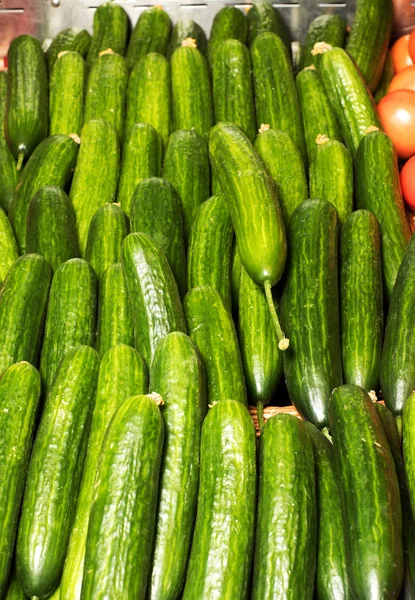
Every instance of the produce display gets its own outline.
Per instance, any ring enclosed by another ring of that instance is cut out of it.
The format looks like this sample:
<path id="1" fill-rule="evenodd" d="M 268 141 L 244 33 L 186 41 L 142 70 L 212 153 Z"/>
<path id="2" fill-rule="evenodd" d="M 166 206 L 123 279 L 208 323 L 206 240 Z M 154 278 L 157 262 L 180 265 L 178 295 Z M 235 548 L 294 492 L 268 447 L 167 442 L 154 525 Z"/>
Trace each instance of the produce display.
<path id="1" fill-rule="evenodd" d="M 78 27 L 65 28 L 47 45 L 27 34 L 20 35 L 10 43 L 6 73 L 0 73 L 0 279 L 0 600 L 391 600 L 415 598 L 415 235 L 415 31 L 395 40 L 392 33 L 392 0 L 358 0 L 351 24 L 329 10 L 310 22 L 305 39 L 295 41 L 279 10 L 266 0 L 257 0 L 245 9 L 228 5 L 216 12 L 210 35 L 189 17 L 173 23 L 161 5 L 147 8 L 133 25 L 121 4 L 109 0 L 96 9 L 91 33 Z"/>

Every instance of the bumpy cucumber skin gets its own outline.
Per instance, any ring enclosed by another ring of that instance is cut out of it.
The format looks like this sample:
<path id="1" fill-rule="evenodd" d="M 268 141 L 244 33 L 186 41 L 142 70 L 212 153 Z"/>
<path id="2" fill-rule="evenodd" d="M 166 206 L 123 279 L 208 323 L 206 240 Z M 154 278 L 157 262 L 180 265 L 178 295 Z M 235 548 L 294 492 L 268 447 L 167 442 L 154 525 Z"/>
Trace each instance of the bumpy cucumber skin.
<path id="1" fill-rule="evenodd" d="M 110 49 L 114 52 L 123 56 L 125 53 L 128 29 L 128 17 L 126 12 L 123 7 L 111 1 L 100 4 L 94 15 L 93 28 L 93 34 L 87 56 L 87 65 L 89 69 L 97 59 L 100 52 Z"/>
<path id="2" fill-rule="evenodd" d="M 188 38 L 194 39 L 197 47 L 202 54 L 206 57 L 208 44 L 205 32 L 200 25 L 189 18 L 185 17 L 176 22 L 173 28 L 167 52 L 167 58 L 170 59 L 176 49 L 181 46 L 183 41 Z"/>
<path id="3" fill-rule="evenodd" d="M 70 135 L 72 132 L 80 136 L 83 122 L 86 73 L 86 65 L 81 55 L 76 52 L 65 51 L 57 60 L 53 68 L 50 79 L 50 89 L 49 124 L 50 135 L 61 134 Z"/>
<path id="4" fill-rule="evenodd" d="M 343 47 L 346 31 L 346 24 L 343 18 L 339 15 L 329 14 L 319 16 L 312 21 L 308 29 L 304 43 L 302 46 L 299 66 L 300 70 L 316 63 L 315 57 L 311 53 L 316 43 L 321 42 L 325 42 L 333 47 Z"/>
<path id="5" fill-rule="evenodd" d="M 248 26 L 246 17 L 241 10 L 233 6 L 226 6 L 217 12 L 214 18 L 208 42 L 208 58 L 210 66 L 213 70 L 217 52 L 222 43 L 229 39 L 236 39 L 245 45 L 247 38 Z"/>
<path id="6" fill-rule="evenodd" d="M 388 50 L 385 59 L 385 61 L 381 78 L 374 94 L 375 102 L 378 104 L 383 97 L 388 93 L 389 86 L 395 74 L 391 52 L 392 51 Z"/>
<path id="7" fill-rule="evenodd" d="M 152 6 L 143 12 L 137 22 L 132 33 L 126 56 L 127 64 L 131 72 L 142 56 L 146 54 L 155 52 L 165 56 L 170 38 L 171 26 L 171 22 L 169 17 L 161 6 Z"/>
<path id="8" fill-rule="evenodd" d="M 0 287 L 9 271 L 19 256 L 17 244 L 11 225 L 4 211 L 0 207 Z"/>
<path id="9" fill-rule="evenodd" d="M 18 179 L 18 173 L 16 169 L 16 161 L 9 147 L 5 136 L 4 127 L 0 129 L 0 206 L 7 214 Z M 3 70 L 0 74 L 0 122 L 4 123 L 6 110 L 7 96 L 7 72 Z"/>
<path id="10" fill-rule="evenodd" d="M 55 38 L 54 38 L 45 55 L 49 73 L 51 73 L 60 53 L 69 51 L 79 53 L 84 58 L 88 52 L 92 37 L 87 30 L 76 27 L 71 27 L 61 31 Z"/>
<path id="11" fill-rule="evenodd" d="M 279 36 L 285 45 L 290 56 L 291 56 L 291 37 L 289 29 L 278 11 L 267 1 L 258 0 L 254 2 L 247 15 L 248 27 L 248 45 L 250 48 L 256 38 L 263 33 L 271 32 Z"/>

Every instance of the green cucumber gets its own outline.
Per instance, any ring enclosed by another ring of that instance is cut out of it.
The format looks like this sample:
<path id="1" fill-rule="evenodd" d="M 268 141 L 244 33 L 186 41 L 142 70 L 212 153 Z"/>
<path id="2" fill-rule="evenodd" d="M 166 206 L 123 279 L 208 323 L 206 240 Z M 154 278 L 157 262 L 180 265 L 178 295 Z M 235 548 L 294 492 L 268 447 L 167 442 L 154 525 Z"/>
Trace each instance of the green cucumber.
<path id="1" fill-rule="evenodd" d="M 86 123 L 82 128 L 81 141 L 81 146 L 70 191 L 70 199 L 73 205 L 76 217 L 79 245 L 81 256 L 85 255 L 88 234 L 91 221 L 96 211 L 106 203 L 112 203 L 115 199 L 119 172 L 120 152 L 116 132 L 111 125 L 102 120 L 93 120 Z"/>
<path id="2" fill-rule="evenodd" d="M 93 22 L 93 34 L 87 56 L 87 65 L 90 68 L 98 57 L 100 52 L 110 49 L 114 52 L 122 56 L 125 54 L 127 39 L 128 27 L 129 23 L 127 14 L 123 7 L 112 1 L 109 1 L 99 5 L 95 12 Z"/>
<path id="3" fill-rule="evenodd" d="M 332 14 L 324 14 L 315 18 L 309 25 L 304 43 L 301 48 L 300 63 L 299 68 L 301 70 L 315 63 L 313 52 L 315 44 L 323 42 L 334 47 L 343 47 L 346 33 L 346 24 L 344 20 L 340 15 Z"/>
<path id="4" fill-rule="evenodd" d="M 134 346 L 134 333 L 132 315 L 124 276 L 121 264 L 117 263 L 110 266 L 103 274 L 101 278 L 98 299 L 96 348 L 101 357 L 112 347 L 120 343 L 125 344 L 130 346 Z"/>
<path id="5" fill-rule="evenodd" d="M 161 138 L 157 131 L 150 125 L 146 123 L 133 124 L 127 135 L 123 145 L 122 158 L 119 183 L 118 187 L 117 200 L 124 212 L 130 217 L 131 215 L 131 202 L 133 193 L 137 185 L 144 179 L 151 177 L 161 177 L 162 157 L 163 147 Z"/>
<path id="6" fill-rule="evenodd" d="M 305 424 L 292 415 L 276 415 L 267 422 L 261 436 L 261 449 L 259 463 L 259 483 L 254 568 L 252 590 L 252 600 L 258 600 L 266 598 L 300 598 L 310 600 L 314 598 L 314 584 L 316 565 L 317 528 L 317 504 L 314 465 L 313 447 Z"/>
<path id="7" fill-rule="evenodd" d="M 186 256 L 183 232 L 183 221 L 180 201 L 173 187 L 167 180 L 153 177 L 146 179 L 139 183 L 133 194 L 131 204 L 131 231 L 148 234 L 164 252 L 169 262 L 170 267 L 175 278 L 181 298 L 185 295 L 187 287 L 186 274 Z"/>
<path id="8" fill-rule="evenodd" d="M 310 196 L 314 198 L 319 198 L 328 201 L 336 208 L 340 225 L 343 226 L 347 218 L 353 212 L 354 188 L 354 183 L 353 162 L 349 151 L 340 141 L 323 138 L 317 141 L 314 158 L 310 166 L 309 180 L 310 190 Z"/>
<path id="9" fill-rule="evenodd" d="M 232 307 L 234 315 L 237 316 L 237 310 L 239 298 L 240 281 L 241 277 L 242 266 L 239 255 L 236 243 L 234 243 L 233 246 L 231 261 L 231 287 Z"/>
<path id="10" fill-rule="evenodd" d="M 143 361 L 139 354 L 131 347 L 121 344 L 112 348 L 103 356 L 100 366 L 94 407 L 91 422 L 91 426 L 79 494 L 61 582 L 60 595 L 61 600 L 80 600 L 84 568 L 85 552 L 90 513 L 93 503 L 94 483 L 99 461 L 99 457 L 106 431 L 115 413 L 128 398 L 137 394 L 146 394 L 148 385 L 147 371 Z"/>
<path id="11" fill-rule="evenodd" d="M 165 146 L 168 142 L 171 126 L 171 83 L 170 64 L 164 56 L 156 53 L 151 53 L 143 56 L 134 68 L 130 76 L 128 84 L 126 116 L 126 131 L 130 131 L 131 127 L 137 123 L 147 123 L 153 126 L 160 135 Z"/>
<path id="12" fill-rule="evenodd" d="M 80 143 L 70 137 L 62 135 L 56 135 L 45 139 L 34 151 L 22 173 L 9 209 L 9 218 L 14 230 L 20 250 L 23 254 L 26 250 L 26 230 L 28 209 L 32 199 L 37 191 L 45 186 L 56 186 L 67 190 L 77 158 Z"/>
<path id="13" fill-rule="evenodd" d="M 27 599 L 14 572 L 10 579 L 6 594 L 4 596 L 4 600 L 27 600 Z"/>
<path id="14" fill-rule="evenodd" d="M 286 132 L 263 128 L 257 137 L 255 143 L 255 148 L 262 159 L 275 184 L 285 224 L 288 226 L 295 208 L 308 197 L 308 188 L 307 177 L 302 156 L 296 145 Z"/>
<path id="15" fill-rule="evenodd" d="M 231 39 L 237 40 L 245 45 L 247 39 L 248 25 L 247 20 L 243 12 L 238 8 L 234 6 L 225 6 L 216 13 L 213 21 L 208 43 L 208 59 L 212 70 L 218 49 L 224 41 Z"/>
<path id="16" fill-rule="evenodd" d="M 340 281 L 341 335 L 343 375 L 345 383 L 358 385 L 368 392 L 372 390 L 377 390 L 379 385 L 379 374 L 383 333 L 383 299 L 379 225 L 373 214 L 364 210 L 359 210 L 352 213 L 346 221 L 342 231 L 340 249 Z"/>
<path id="17" fill-rule="evenodd" d="M 0 535 L 0 546 L 2 550 L 0 556 L 0 595 L 2 599 L 6 588 L 11 565 L 20 510 L 35 427 L 35 422 L 41 389 L 40 377 L 36 369 L 27 362 L 18 362 L 5 370 L 0 379 L 0 476 L 2 482 L 0 496 L 0 516 L 2 524 Z"/>
<path id="18" fill-rule="evenodd" d="M 342 382 L 337 263 L 338 218 L 334 206 L 323 200 L 306 200 L 294 212 L 290 226 L 289 244 L 291 252 L 287 276 L 281 302 L 281 314 L 282 324 L 290 340 L 290 348 L 283 354 L 285 380 L 291 400 L 301 414 L 319 428 L 327 426 L 327 404 L 332 390 Z"/>
<path id="19" fill-rule="evenodd" d="M 48 80 L 44 55 L 39 42 L 33 37 L 29 35 L 22 35 L 15 38 L 10 45 L 8 52 L 8 85 L 6 111 L 4 125 L 6 138 L 10 148 L 18 162 L 16 170 L 20 170 L 24 159 L 28 157 L 47 135 L 48 131 Z"/>
<path id="20" fill-rule="evenodd" d="M 157 347 L 150 374 L 150 389 L 160 395 L 164 401 L 162 412 L 166 429 L 166 435 L 161 472 L 158 513 L 159 517 L 157 522 L 148 596 L 149 600 L 166 600 L 180 597 L 184 582 L 194 526 L 199 478 L 199 457 L 202 422 L 206 411 L 206 402 L 204 368 L 197 348 L 187 336 L 180 332 L 173 332 L 164 338 Z"/>
<path id="21" fill-rule="evenodd" d="M 0 207 L 8 213 L 9 208 L 18 179 L 18 174 L 16 168 L 16 161 L 9 147 L 5 136 L 4 127 L 0 129 Z M 0 74 L 0 122 L 4 123 L 6 110 L 7 96 L 7 72 L 3 70 Z"/>
<path id="22" fill-rule="evenodd" d="M 353 59 L 372 93 L 376 88 L 380 80 L 389 44 L 392 29 L 393 11 L 393 0 L 379 0 L 375 2 L 368 0 L 357 0 L 355 13 L 351 29 L 347 39 L 346 50 Z"/>
<path id="23" fill-rule="evenodd" d="M 32 451 L 19 526 L 16 552 L 18 577 L 26 595 L 44 597 L 53 592 L 59 583 L 63 567 L 76 505 L 89 431 L 89 423 L 94 401 L 99 368 L 99 358 L 95 350 L 86 346 L 80 346 L 67 353 L 60 365 L 53 385 L 48 395 Z"/>
<path id="24" fill-rule="evenodd" d="M 0 290 L 0 374 L 8 367 L 19 361 L 26 361 L 37 367 L 39 354 L 43 333 L 43 328 L 52 274 L 49 264 L 43 257 L 35 254 L 27 254 L 18 258 L 10 270 Z"/>
<path id="25" fill-rule="evenodd" d="M 177 285 L 164 252 L 148 235 L 141 233 L 132 233 L 125 238 L 122 245 L 121 260 L 133 316 L 135 345 L 149 367 L 152 362 L 155 350 L 160 340 L 172 331 L 181 331 L 186 332 L 186 325 Z"/>
<path id="26" fill-rule="evenodd" d="M 146 54 L 154 52 L 164 55 L 166 54 L 171 32 L 171 22 L 167 13 L 163 10 L 162 6 L 152 6 L 142 12 L 133 30 L 126 55 L 127 64 L 130 71 L 138 64 L 140 58 Z"/>
<path id="27" fill-rule="evenodd" d="M 10 269 L 18 258 L 19 256 L 17 244 L 11 225 L 4 211 L 0 207 L 0 287 L 3 282 Z"/>
<path id="28" fill-rule="evenodd" d="M 256 113 L 258 125 L 267 124 L 273 129 L 284 131 L 289 135 L 300 151 L 305 162 L 307 157 L 303 126 L 297 91 L 288 53 L 281 39 L 275 33 L 264 33 L 255 38 L 251 48 L 251 53 L 255 94 Z"/>
<path id="29" fill-rule="evenodd" d="M 291 46 L 292 38 L 288 27 L 279 11 L 267 0 L 255 0 L 251 8 L 247 7 L 248 37 L 248 46 L 251 47 L 255 39 L 260 35 L 267 32 L 271 32 L 279 36 L 283 42 L 290 56 L 291 56 Z"/>
<path id="30" fill-rule="evenodd" d="M 206 58 L 208 44 L 205 32 L 201 26 L 191 19 L 184 17 L 177 21 L 174 26 L 171 35 L 166 55 L 169 60 L 177 48 L 180 47 L 183 41 L 189 38 L 195 41 L 196 46 Z"/>
<path id="31" fill-rule="evenodd" d="M 195 216 L 200 204 L 210 197 L 210 168 L 208 150 L 206 142 L 195 130 L 183 130 L 175 132 L 170 136 L 164 159 L 163 170 L 163 177 L 171 183 L 178 194 L 181 201 L 183 218 L 184 231 L 186 246 L 188 246 Z"/>
<path id="32" fill-rule="evenodd" d="M 378 85 L 374 94 L 375 102 L 378 104 L 383 97 L 387 94 L 391 82 L 395 74 L 391 51 L 388 49 L 386 56 L 382 75 Z"/>
<path id="33" fill-rule="evenodd" d="M 50 135 L 61 134 L 69 135 L 74 133 L 80 136 L 83 123 L 85 89 L 86 77 L 86 65 L 81 55 L 76 52 L 68 51 L 64 51 L 58 55 L 56 62 L 51 73 L 50 82 L 49 127 L 50 131 Z"/>
<path id="34" fill-rule="evenodd" d="M 84 572 L 81 600 L 94 600 L 98 598 L 145 598 L 148 577 L 151 564 L 151 551 L 154 535 L 158 493 L 159 474 L 163 448 L 164 424 L 158 407 L 152 396 L 132 396 L 122 404 L 113 417 L 105 437 L 99 460 L 99 465 L 94 486 L 93 503 L 90 514 L 86 548 L 85 563 L 88 567 Z"/>
<path id="35" fill-rule="evenodd" d="M 214 288 L 207 286 L 190 289 L 184 300 L 184 308 L 189 334 L 200 351 L 206 369 L 207 389 L 207 401 L 210 406 L 219 401 L 228 398 L 247 404 L 247 395 L 242 363 L 237 336 L 231 314 L 219 293 Z"/>
<path id="36" fill-rule="evenodd" d="M 60 53 L 69 51 L 79 53 L 84 58 L 88 52 L 91 42 L 91 36 L 87 30 L 76 27 L 71 27 L 61 31 L 52 41 L 46 52 L 45 56 L 49 72 L 51 73 Z"/>
<path id="37" fill-rule="evenodd" d="M 30 203 L 27 215 L 26 232 L 26 252 L 31 253 L 37 253 L 45 257 L 54 271 L 64 262 L 79 255 L 75 216 L 71 202 L 65 192 L 57 186 L 44 186 L 37 191 Z"/>
<path id="38" fill-rule="evenodd" d="M 215 66 L 213 70 L 213 93 L 215 117 L 216 122 L 225 121 L 234 123 L 240 127 L 250 140 L 254 141 L 257 132 L 252 84 L 251 63 L 249 51 L 243 43 L 234 39 L 223 42 L 216 50 L 215 57 Z"/>
<path id="39" fill-rule="evenodd" d="M 403 566 L 401 512 L 399 490 L 393 459 L 385 433 L 375 407 L 368 394 L 358 386 L 349 384 L 341 386 L 334 390 L 329 403 L 329 419 L 330 429 L 333 440 L 336 472 L 340 486 L 344 529 L 346 544 L 346 563 L 350 588 L 354 598 L 396 598 L 401 590 Z"/>
<path id="40" fill-rule="evenodd" d="M 205 419 L 202 430 L 200 473 L 200 481 L 196 522 L 184 592 L 182 596 L 182 600 L 200 600 L 208 598 L 235 599 L 247 598 L 254 541 L 256 495 L 256 455 L 255 432 L 252 420 L 246 408 L 237 401 L 223 399 L 214 406 Z"/>

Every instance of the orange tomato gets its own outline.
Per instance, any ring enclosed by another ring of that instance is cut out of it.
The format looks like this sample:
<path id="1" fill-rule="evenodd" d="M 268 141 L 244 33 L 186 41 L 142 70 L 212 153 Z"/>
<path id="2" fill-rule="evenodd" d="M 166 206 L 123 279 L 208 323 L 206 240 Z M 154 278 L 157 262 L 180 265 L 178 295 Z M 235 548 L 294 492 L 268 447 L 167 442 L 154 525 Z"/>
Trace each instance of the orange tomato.
<path id="1" fill-rule="evenodd" d="M 404 89 L 415 90 L 415 64 L 406 68 L 395 75 L 392 80 L 388 88 L 388 92 L 392 92 L 396 90 L 400 90 Z"/>
<path id="2" fill-rule="evenodd" d="M 409 43 L 408 47 L 410 56 L 413 62 L 415 62 L 415 29 L 414 29 L 411 34 L 409 39 Z"/>
<path id="3" fill-rule="evenodd" d="M 415 154 L 415 91 L 409 90 L 397 90 L 388 94 L 378 103 L 378 108 L 381 121 L 385 131 L 390 137 L 396 148 L 398 155 L 402 158 L 408 158 Z"/>
<path id="4" fill-rule="evenodd" d="M 415 211 L 415 155 L 405 163 L 405 164 L 401 171 L 400 177 L 403 196 L 406 203 L 411 209 L 411 210 Z"/>
<path id="5" fill-rule="evenodd" d="M 393 62 L 395 73 L 398 73 L 407 67 L 412 65 L 413 62 L 409 54 L 409 45 L 410 33 L 399 38 L 394 44 L 391 49 L 392 60 Z"/>

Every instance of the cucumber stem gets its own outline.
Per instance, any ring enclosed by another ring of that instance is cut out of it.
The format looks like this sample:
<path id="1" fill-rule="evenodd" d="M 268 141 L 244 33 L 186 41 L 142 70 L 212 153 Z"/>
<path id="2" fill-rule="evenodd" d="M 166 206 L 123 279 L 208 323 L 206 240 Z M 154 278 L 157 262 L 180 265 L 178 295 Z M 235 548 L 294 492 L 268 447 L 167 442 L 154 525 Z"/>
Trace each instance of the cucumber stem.
<path id="1" fill-rule="evenodd" d="M 289 339 L 285 337 L 285 335 L 281 328 L 279 320 L 275 307 L 273 300 L 272 291 L 272 286 L 270 281 L 266 279 L 264 286 L 265 292 L 270 314 L 274 325 L 278 341 L 279 350 L 283 351 L 287 350 L 289 346 Z"/>
<path id="2" fill-rule="evenodd" d="M 264 420 L 264 405 L 262 401 L 258 401 L 257 404 L 257 413 L 258 425 L 260 434 L 262 434 L 265 423 Z"/>
<path id="3" fill-rule="evenodd" d="M 24 153 L 22 152 L 21 151 L 18 155 L 18 159 L 16 169 L 18 171 L 20 171 L 21 168 L 23 163 L 24 157 Z"/>

